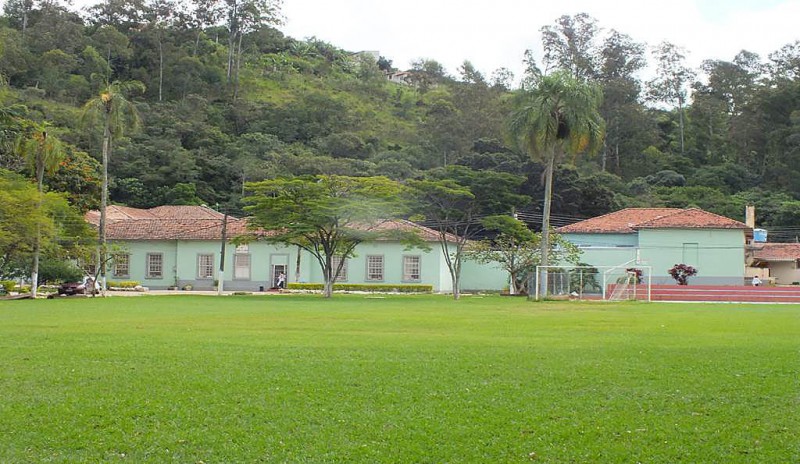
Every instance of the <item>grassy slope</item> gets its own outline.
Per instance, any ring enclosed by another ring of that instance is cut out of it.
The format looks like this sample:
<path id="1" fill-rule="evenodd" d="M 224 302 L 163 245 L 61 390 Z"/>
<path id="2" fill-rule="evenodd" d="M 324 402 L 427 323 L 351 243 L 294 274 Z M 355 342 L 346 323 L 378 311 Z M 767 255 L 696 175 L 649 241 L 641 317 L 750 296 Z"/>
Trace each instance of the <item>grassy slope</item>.
<path id="1" fill-rule="evenodd" d="M 170 462 L 524 462 L 534 458 L 539 462 L 791 462 L 800 461 L 799 360 L 800 308 L 793 306 L 684 305 L 529 303 L 518 299 L 491 297 L 453 301 L 439 296 L 371 298 L 339 295 L 329 302 L 313 296 L 284 297 L 154 297 L 0 303 L 0 462 Z"/>

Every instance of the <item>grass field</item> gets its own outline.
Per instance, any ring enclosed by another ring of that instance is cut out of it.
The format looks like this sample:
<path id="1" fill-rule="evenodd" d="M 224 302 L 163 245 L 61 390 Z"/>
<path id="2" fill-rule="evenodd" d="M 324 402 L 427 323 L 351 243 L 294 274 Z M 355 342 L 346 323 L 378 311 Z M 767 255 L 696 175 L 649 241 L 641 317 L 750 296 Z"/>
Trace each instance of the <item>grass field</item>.
<path id="1" fill-rule="evenodd" d="M 382 298 L 338 295 L 328 302 L 317 296 L 223 297 L 153 297 L 0 302 L 0 462 L 205 462 L 316 462 L 459 463 L 463 462 L 800 463 L 800 305 L 531 303 L 519 298 L 467 297 L 458 302 L 439 296 L 389 296 Z"/>

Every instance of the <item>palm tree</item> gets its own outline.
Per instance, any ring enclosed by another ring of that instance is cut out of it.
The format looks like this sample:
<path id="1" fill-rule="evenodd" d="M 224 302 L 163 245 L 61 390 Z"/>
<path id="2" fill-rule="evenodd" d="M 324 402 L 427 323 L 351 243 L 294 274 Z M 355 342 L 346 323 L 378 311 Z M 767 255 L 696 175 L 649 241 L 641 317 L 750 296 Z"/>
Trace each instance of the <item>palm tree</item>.
<path id="1" fill-rule="evenodd" d="M 43 197 L 43 181 L 45 173 L 51 173 L 57 170 L 65 154 L 61 140 L 48 133 L 48 128 L 46 124 L 34 124 L 33 129 L 27 136 L 20 136 L 17 141 L 15 151 L 23 157 L 31 168 L 36 177 L 39 199 L 36 207 L 41 209 Z M 37 293 L 38 285 L 38 274 L 41 251 L 41 228 L 37 224 L 37 231 L 35 239 L 32 271 L 31 278 L 31 294 L 35 298 Z"/>
<path id="2" fill-rule="evenodd" d="M 106 214 L 108 199 L 108 165 L 114 139 L 122 137 L 127 129 L 137 130 L 141 123 L 140 116 L 133 103 L 126 99 L 125 94 L 133 91 L 144 92 L 145 86 L 140 81 L 114 82 L 106 85 L 99 95 L 86 102 L 83 108 L 83 117 L 85 122 L 95 126 L 102 126 L 103 130 L 102 147 L 102 188 L 100 212 L 98 265 L 101 279 L 101 288 L 105 290 Z"/>
<path id="3" fill-rule="evenodd" d="M 553 175 L 555 163 L 565 155 L 575 156 L 585 152 L 594 153 L 602 146 L 605 124 L 598 111 L 602 98 L 599 88 L 578 80 L 565 72 L 556 72 L 542 77 L 534 88 L 520 91 L 515 97 L 515 108 L 512 114 L 509 125 L 510 133 L 519 144 L 532 158 L 542 160 L 545 165 L 545 187 L 542 226 L 541 249 L 541 266 L 549 265 L 548 252 L 550 245 L 550 217 Z M 546 297 L 546 271 L 538 278 L 542 295 Z"/>

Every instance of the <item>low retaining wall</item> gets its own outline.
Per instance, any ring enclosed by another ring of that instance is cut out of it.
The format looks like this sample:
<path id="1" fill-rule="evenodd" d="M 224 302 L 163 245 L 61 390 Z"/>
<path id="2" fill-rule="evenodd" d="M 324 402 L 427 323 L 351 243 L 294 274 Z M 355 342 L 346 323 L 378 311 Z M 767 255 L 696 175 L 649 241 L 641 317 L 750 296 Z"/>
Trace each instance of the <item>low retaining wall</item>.
<path id="1" fill-rule="evenodd" d="M 651 285 L 651 301 L 670 301 L 747 302 L 800 303 L 800 287 L 738 286 L 690 285 L 685 286 L 675 285 Z M 636 285 L 636 300 L 647 300 L 647 285 Z M 617 284 L 609 284 L 608 289 L 608 295 L 612 294 Z"/>

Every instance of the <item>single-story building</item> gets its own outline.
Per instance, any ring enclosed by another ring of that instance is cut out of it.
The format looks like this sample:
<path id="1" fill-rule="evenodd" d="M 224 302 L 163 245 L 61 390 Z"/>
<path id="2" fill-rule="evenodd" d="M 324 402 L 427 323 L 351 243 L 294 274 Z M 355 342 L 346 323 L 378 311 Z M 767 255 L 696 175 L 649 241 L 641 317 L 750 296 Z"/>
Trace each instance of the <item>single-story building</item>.
<path id="1" fill-rule="evenodd" d="M 800 281 L 800 243 L 754 243 L 751 248 L 751 266 L 769 270 L 766 276 L 769 281 L 779 285 L 797 285 Z"/>
<path id="2" fill-rule="evenodd" d="M 675 208 L 628 208 L 555 229 L 559 233 L 582 249 L 581 261 L 593 266 L 630 268 L 640 266 L 652 267 L 652 284 L 671 284 L 675 282 L 667 271 L 677 264 L 686 264 L 695 267 L 699 273 L 690 279 L 690 284 L 721 285 L 743 285 L 745 281 L 745 246 L 747 237 L 752 235 L 752 229 L 742 222 L 696 208 L 681 209 Z"/>
<path id="3" fill-rule="evenodd" d="M 288 283 L 323 283 L 322 271 L 316 259 L 309 253 L 298 248 L 257 240 L 236 247 L 230 239 L 249 233 L 246 220 L 224 215 L 205 206 L 164 206 L 148 209 L 141 209 L 121 206 L 108 206 L 106 234 L 115 257 L 107 273 L 107 280 L 134 280 L 151 289 L 183 288 L 190 285 L 195 289 L 214 289 L 219 276 L 223 223 L 226 229 L 224 285 L 225 290 L 257 291 L 274 287 L 280 274 L 284 274 Z M 430 284 L 435 292 L 452 292 L 452 284 L 448 268 L 435 231 L 408 221 L 396 220 L 386 222 L 383 226 L 414 230 L 429 244 L 429 249 L 408 249 L 400 242 L 385 240 L 362 243 L 356 247 L 356 256 L 347 259 L 337 282 L 364 284 Z M 465 262 L 462 271 L 462 290 L 501 290 L 508 285 L 508 275 L 496 266 Z M 99 222 L 99 211 L 90 211 L 86 216 L 87 221 L 96 226 Z"/>

